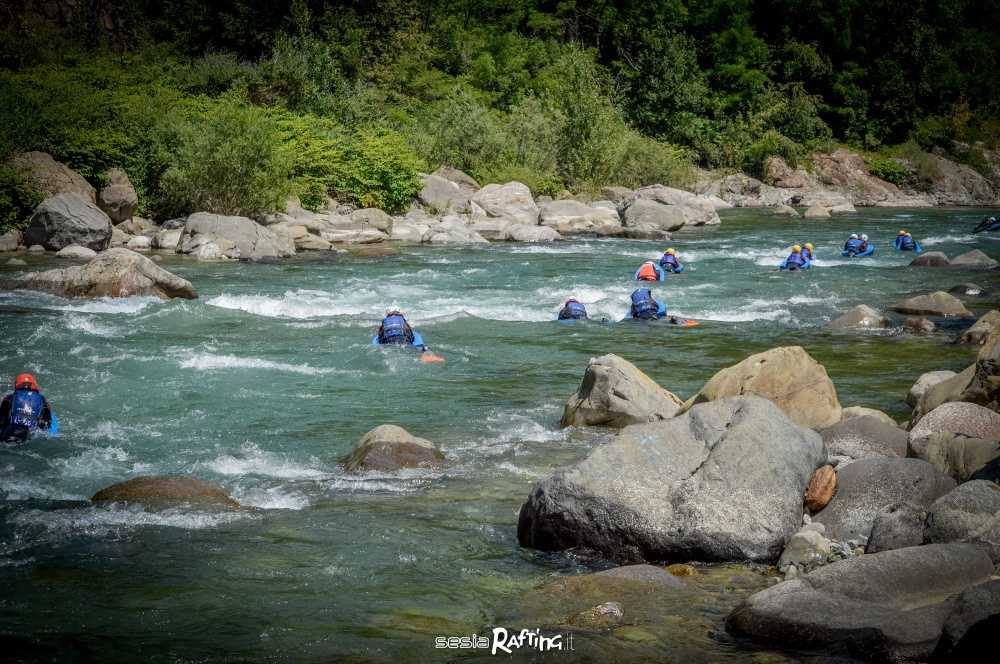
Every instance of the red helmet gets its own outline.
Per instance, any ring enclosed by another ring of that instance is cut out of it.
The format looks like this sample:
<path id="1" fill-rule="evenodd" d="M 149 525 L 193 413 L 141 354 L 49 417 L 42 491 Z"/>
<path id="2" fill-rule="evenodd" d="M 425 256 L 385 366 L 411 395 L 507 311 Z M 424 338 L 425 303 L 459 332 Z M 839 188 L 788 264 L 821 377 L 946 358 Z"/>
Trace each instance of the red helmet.
<path id="1" fill-rule="evenodd" d="M 29 373 L 22 373 L 15 378 L 14 385 L 14 389 L 21 389 L 26 388 L 37 391 L 38 387 L 37 381 L 33 375 Z"/>

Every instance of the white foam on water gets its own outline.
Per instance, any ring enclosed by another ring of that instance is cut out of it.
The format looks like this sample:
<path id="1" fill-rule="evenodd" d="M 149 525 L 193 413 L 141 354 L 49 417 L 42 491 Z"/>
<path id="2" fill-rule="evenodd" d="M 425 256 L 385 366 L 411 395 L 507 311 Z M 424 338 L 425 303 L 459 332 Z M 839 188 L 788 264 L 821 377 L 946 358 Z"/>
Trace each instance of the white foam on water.
<path id="1" fill-rule="evenodd" d="M 203 371 L 212 371 L 242 369 L 276 371 L 306 375 L 322 375 L 338 373 L 348 373 L 355 374 L 360 372 L 339 369 L 314 367 L 308 364 L 294 364 L 279 362 L 253 357 L 240 357 L 232 355 L 221 355 L 203 352 L 194 354 L 177 362 L 181 368 Z"/>
<path id="2" fill-rule="evenodd" d="M 97 319 L 91 316 L 84 316 L 72 314 L 66 316 L 62 319 L 66 328 L 72 331 L 81 332 L 102 337 L 115 337 L 120 336 L 120 332 L 116 327 L 100 323 Z"/>
<path id="3" fill-rule="evenodd" d="M 785 305 L 785 300 L 771 300 L 755 299 L 733 309 L 727 310 L 714 310 L 694 311 L 689 315 L 694 318 L 727 322 L 776 321 L 788 322 L 792 320 L 792 313 Z"/>
<path id="4" fill-rule="evenodd" d="M 953 235 L 929 236 L 919 241 L 922 246 L 932 246 L 941 244 L 952 243 L 969 244 L 977 242 L 977 236 L 970 233 L 969 234 Z"/>
<path id="5" fill-rule="evenodd" d="M 9 501 L 17 501 L 33 499 L 54 500 L 86 500 L 88 496 L 68 492 L 55 486 L 43 482 L 38 479 L 21 476 L 0 477 L 0 494 L 5 494 L 5 499 Z"/>
<path id="6" fill-rule="evenodd" d="M 210 461 L 200 463 L 202 467 L 223 476 L 241 476 L 252 475 L 283 479 L 321 479 L 330 476 L 330 470 L 323 467 L 317 459 L 310 459 L 308 463 L 301 463 L 275 453 L 263 450 L 253 443 L 244 443 L 237 454 L 223 454 Z"/>
<path id="7" fill-rule="evenodd" d="M 260 509 L 275 510 L 302 510 L 310 505 L 310 500 L 305 495 L 285 487 L 278 486 L 276 487 L 255 487 L 242 489 L 237 487 L 232 493 L 233 497 L 242 505 L 255 507 Z"/>
<path id="8" fill-rule="evenodd" d="M 499 463 L 494 466 L 495 469 L 503 471 L 510 474 L 535 479 L 539 479 L 547 476 L 547 473 L 527 469 L 509 462 L 505 461 Z"/>
<path id="9" fill-rule="evenodd" d="M 138 297 L 110 298 L 106 297 L 83 301 L 74 301 L 70 303 L 52 306 L 53 308 L 69 312 L 101 314 L 136 314 L 155 304 L 159 304 L 163 301 L 156 297 Z"/>
<path id="10" fill-rule="evenodd" d="M 253 517 L 247 512 L 235 512 L 231 511 L 209 512 L 178 508 L 149 512 L 138 506 L 125 507 L 113 505 L 105 507 L 92 506 L 73 509 L 47 510 L 27 510 L 13 514 L 9 520 L 17 525 L 41 527 L 54 534 L 65 536 L 84 536 L 101 537 L 120 534 L 122 529 L 130 530 L 136 528 L 150 526 L 168 527 L 195 530 L 210 528 Z"/>
<path id="11" fill-rule="evenodd" d="M 60 472 L 62 476 L 69 478 L 101 478 L 131 470 L 130 454 L 120 447 L 106 447 L 104 448 L 90 448 L 73 457 L 51 459 L 50 465 Z"/>

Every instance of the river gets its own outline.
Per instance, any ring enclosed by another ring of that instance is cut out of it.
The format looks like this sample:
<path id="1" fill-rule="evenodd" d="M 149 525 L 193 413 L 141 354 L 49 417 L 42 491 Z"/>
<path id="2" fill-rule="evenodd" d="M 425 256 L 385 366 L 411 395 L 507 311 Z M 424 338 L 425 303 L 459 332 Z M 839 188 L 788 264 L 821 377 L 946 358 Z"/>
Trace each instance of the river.
<path id="1" fill-rule="evenodd" d="M 488 661 L 483 650 L 434 650 L 434 636 L 486 634 L 494 624 L 567 632 L 565 617 L 604 599 L 538 591 L 556 576 L 582 572 L 595 562 L 521 549 L 516 538 L 517 510 L 534 483 L 606 440 L 606 431 L 558 429 L 562 405 L 578 385 L 588 358 L 614 351 L 669 389 L 687 398 L 718 369 L 773 346 L 800 344 L 828 368 L 844 405 L 870 405 L 905 420 L 907 387 L 925 370 L 964 368 L 971 350 L 947 344 L 950 337 L 832 334 L 822 325 L 856 303 L 882 307 L 913 294 L 992 279 L 996 273 L 906 267 L 912 256 L 890 250 L 897 229 L 907 228 L 929 249 L 954 255 L 977 247 L 997 258 L 999 239 L 970 233 L 982 210 L 869 210 L 828 221 L 787 220 L 752 211 L 729 211 L 718 228 L 679 233 L 671 243 L 593 239 L 541 245 L 499 244 L 470 248 L 412 247 L 397 257 L 312 260 L 306 254 L 280 264 L 204 263 L 168 256 L 162 265 L 193 282 L 201 297 L 193 301 L 147 299 L 71 301 L 35 293 L 0 293 L 0 380 L 32 370 L 60 417 L 63 436 L 0 450 L 0 645 L 12 659 L 131 661 Z M 625 598 L 627 626 L 611 631 L 574 631 L 574 658 L 554 653 L 547 661 L 751 662 L 809 660 L 805 653 L 777 655 L 726 636 L 721 619 L 740 598 L 771 583 L 763 570 L 703 566 L 684 591 Z M 100 488 L 136 475 L 185 473 L 218 483 L 252 511 L 220 512 L 95 508 L 84 501 Z M 363 433 L 381 423 L 395 423 L 440 445 L 449 462 L 442 470 L 349 476 L 337 464 Z M 622 322 L 637 265 L 675 246 L 688 270 L 653 288 L 674 313 L 703 321 L 696 329 Z M 423 365 L 411 351 L 372 348 L 368 338 L 387 304 L 397 303 L 445 364 Z M 774 268 L 795 241 L 813 241 L 818 257 L 813 271 L 788 275 Z M 849 232 L 867 232 L 879 247 L 873 259 L 845 260 L 838 251 Z M 601 322 L 562 325 L 553 320 L 563 299 L 576 295 Z M 50 257 L 26 257 L 34 268 L 65 265 Z"/>

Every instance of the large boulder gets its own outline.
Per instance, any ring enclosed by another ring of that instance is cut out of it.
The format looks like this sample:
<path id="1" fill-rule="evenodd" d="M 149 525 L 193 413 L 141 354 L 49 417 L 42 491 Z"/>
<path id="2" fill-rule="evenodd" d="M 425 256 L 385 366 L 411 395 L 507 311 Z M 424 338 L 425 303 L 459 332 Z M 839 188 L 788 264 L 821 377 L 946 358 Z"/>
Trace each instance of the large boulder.
<path id="1" fill-rule="evenodd" d="M 387 424 L 378 426 L 365 434 L 357 443 L 353 451 L 344 461 L 345 469 L 350 472 L 371 471 L 393 471 L 405 468 L 437 468 L 443 465 L 444 456 L 431 441 L 413 436 L 401 427 Z"/>
<path id="2" fill-rule="evenodd" d="M 391 234 L 393 223 L 392 217 L 382 210 L 375 208 L 365 208 L 351 212 L 349 219 L 351 223 L 362 230 L 374 229 L 387 234 Z"/>
<path id="3" fill-rule="evenodd" d="M 946 317 L 968 317 L 972 315 L 962 302 L 953 296 L 943 291 L 939 291 L 929 294 L 912 297 L 892 305 L 890 308 L 894 311 L 905 314 L 916 315 L 926 315 Z"/>
<path id="4" fill-rule="evenodd" d="M 872 457 L 906 457 L 908 434 L 894 425 L 890 426 L 877 418 L 869 416 L 849 418 L 820 432 L 831 457 L 842 457 L 853 460 Z"/>
<path id="5" fill-rule="evenodd" d="M 181 476 L 141 476 L 105 488 L 97 492 L 91 499 L 93 503 L 114 503 L 139 504 L 147 507 L 164 508 L 184 505 L 202 508 L 240 508 L 239 503 L 233 499 L 221 488 L 208 482 L 194 478 Z"/>
<path id="6" fill-rule="evenodd" d="M 802 496 L 814 470 L 826 460 L 820 435 L 794 423 L 772 403 L 753 395 L 698 404 L 687 413 L 669 420 L 625 427 L 612 441 L 595 449 L 586 459 L 544 480 L 533 490 L 519 512 L 518 539 L 523 546 L 546 550 L 586 547 L 618 561 L 661 560 L 665 561 L 730 560 L 774 561 L 802 521 Z"/>
<path id="7" fill-rule="evenodd" d="M 461 188 L 454 182 L 440 176 L 431 174 L 423 176 L 423 185 L 417 197 L 421 204 L 434 211 L 441 212 L 453 211 L 462 213 L 470 211 L 471 194 Z"/>
<path id="8" fill-rule="evenodd" d="M 942 252 L 932 251 L 923 253 L 910 262 L 909 266 L 926 267 L 946 267 L 951 265 L 947 255 Z"/>
<path id="9" fill-rule="evenodd" d="M 946 432 L 974 438 L 991 439 L 1000 440 L 1000 414 L 973 403 L 961 402 L 947 402 L 935 408 L 920 419 L 911 430 L 909 436 L 911 441 L 927 437 L 934 433 Z"/>
<path id="10" fill-rule="evenodd" d="M 687 226 L 717 225 L 721 222 L 712 199 L 689 192 L 661 185 L 651 185 L 638 189 L 621 204 L 627 210 L 636 200 L 645 200 L 654 201 L 662 205 L 679 209 Z"/>
<path id="11" fill-rule="evenodd" d="M 925 533 L 925 540 L 932 543 L 957 542 L 967 542 L 980 545 L 987 551 L 994 563 L 1000 563 L 1000 485 L 984 480 L 972 480 L 961 485 L 937 500 L 931 505 L 928 511 Z"/>
<path id="12" fill-rule="evenodd" d="M 926 461 L 943 473 L 961 483 L 977 477 L 979 473 L 1000 458 L 1000 439 L 987 439 L 964 436 L 948 432 L 932 433 L 926 437 L 915 439 L 910 443 L 911 455 Z"/>
<path id="13" fill-rule="evenodd" d="M 865 330 L 872 329 L 884 329 L 892 326 L 891 321 L 880 312 L 866 305 L 857 305 L 839 317 L 828 323 L 825 327 L 834 330 L 861 329 Z"/>
<path id="14" fill-rule="evenodd" d="M 601 425 L 621 428 L 628 425 L 669 419 L 675 415 L 683 403 L 677 396 L 661 387 L 635 366 L 617 355 L 609 354 L 590 360 L 578 391 L 566 402 L 560 426 L 584 426 Z"/>
<path id="15" fill-rule="evenodd" d="M 246 217 L 218 215 L 213 213 L 199 212 L 188 216 L 176 249 L 178 253 L 195 255 L 204 258 L 226 257 L 250 260 L 273 259 L 294 255 L 295 249 L 291 240 L 276 234 L 271 230 Z"/>
<path id="16" fill-rule="evenodd" d="M 480 188 L 479 183 L 473 178 L 464 172 L 460 170 L 446 165 L 442 165 L 432 174 L 450 181 L 458 185 L 461 190 L 470 196 L 476 193 Z"/>
<path id="17" fill-rule="evenodd" d="M 682 413 L 696 404 L 731 396 L 756 394 L 771 400 L 795 422 L 808 428 L 821 429 L 834 425 L 841 420 L 841 408 L 835 388 L 824 367 L 813 359 L 801 346 L 776 348 L 750 356 L 736 365 L 720 370 L 702 387 L 700 391 L 685 403 Z"/>
<path id="18" fill-rule="evenodd" d="M 532 197 L 529 188 L 520 182 L 510 182 L 503 185 L 495 184 L 489 184 L 475 193 L 471 200 L 488 216 L 509 218 L 521 223 L 534 225 L 538 223 L 539 209 Z"/>
<path id="19" fill-rule="evenodd" d="M 752 595 L 733 610 L 726 619 L 726 626 L 731 633 L 783 648 L 816 648 L 829 655 L 845 649 L 854 656 L 883 661 L 925 660 L 935 648 L 947 618 L 955 604 L 955 596 L 965 589 L 987 581 L 994 570 L 989 557 L 975 545 L 942 544 L 906 548 L 850 558 L 818 569 L 804 576 L 783 582 Z"/>
<path id="20" fill-rule="evenodd" d="M 549 242 L 561 240 L 562 237 L 555 229 L 544 226 L 532 226 L 525 224 L 512 224 L 508 230 L 508 239 L 517 242 Z"/>
<path id="21" fill-rule="evenodd" d="M 600 208 L 592 207 L 574 200 L 562 200 L 545 203 L 540 206 L 540 224 L 552 228 L 562 235 L 591 234 L 602 236 L 617 236 L 623 233 L 622 223 L 616 211 Z"/>
<path id="22" fill-rule="evenodd" d="M 97 204 L 108 216 L 115 225 L 132 218 L 138 206 L 138 196 L 132 184 L 124 170 L 117 168 L 112 168 L 107 173 L 108 184 L 101 189 L 97 197 Z"/>
<path id="23" fill-rule="evenodd" d="M 813 521 L 821 523 L 825 526 L 828 537 L 837 540 L 847 540 L 867 538 L 870 534 L 875 517 L 882 511 L 893 505 L 903 502 L 925 507 L 955 487 L 955 482 L 923 460 L 908 458 L 869 457 L 854 462 L 837 471 L 837 492 L 827 506 L 813 517 Z"/>
<path id="24" fill-rule="evenodd" d="M 28 273 L 9 283 L 10 287 L 45 291 L 68 297 L 109 297 L 156 296 L 164 299 L 175 298 L 195 299 L 197 295 L 191 283 L 161 268 L 148 258 L 124 248 L 112 248 L 100 253 L 88 263 L 67 268 Z"/>
<path id="25" fill-rule="evenodd" d="M 919 401 L 928 390 L 935 385 L 956 375 L 956 372 L 948 370 L 935 371 L 927 372 L 921 375 L 909 390 L 905 400 L 908 405 L 912 406 L 916 406 Z"/>
<path id="26" fill-rule="evenodd" d="M 939 381 L 929 386 L 918 399 L 911 417 L 911 425 L 915 425 L 924 415 L 944 403 L 963 400 L 967 391 L 976 379 L 976 363 L 951 377 Z"/>
<path id="27" fill-rule="evenodd" d="M 1000 579 L 996 579 L 968 588 L 959 595 L 944 625 L 940 641 L 931 658 L 931 662 L 971 662 L 976 661 L 995 648 L 996 635 L 1000 625 Z"/>
<path id="28" fill-rule="evenodd" d="M 625 208 L 622 216 L 626 227 L 630 229 L 642 229 L 644 233 L 665 232 L 675 231 L 684 227 L 687 222 L 680 208 L 676 206 L 665 205 L 655 201 L 644 199 L 637 199 Z"/>
<path id="29" fill-rule="evenodd" d="M 950 264 L 951 267 L 984 269 L 995 269 L 1000 263 L 999 263 L 980 250 L 975 249 L 951 259 Z"/>
<path id="30" fill-rule="evenodd" d="M 50 154 L 34 151 L 15 155 L 8 163 L 11 167 L 20 172 L 27 181 L 38 191 L 47 196 L 52 196 L 64 193 L 74 193 L 92 203 L 96 203 L 95 189 L 79 174 L 67 166 L 55 160 Z"/>
<path id="31" fill-rule="evenodd" d="M 983 345 L 989 338 L 992 334 L 1000 332 L 1000 310 L 994 309 L 981 317 L 968 329 L 961 334 L 958 340 L 959 343 L 975 345 Z"/>
<path id="32" fill-rule="evenodd" d="M 96 251 L 101 251 L 109 246 L 112 233 L 112 225 L 109 217 L 93 203 L 75 193 L 61 193 L 45 199 L 36 209 L 24 234 L 24 244 L 29 245 L 41 245 L 48 250 L 57 251 L 71 245 L 80 245 Z"/>
<path id="33" fill-rule="evenodd" d="M 812 205 L 806 209 L 802 216 L 806 219 L 829 219 L 831 216 L 831 208 L 820 205 Z"/>

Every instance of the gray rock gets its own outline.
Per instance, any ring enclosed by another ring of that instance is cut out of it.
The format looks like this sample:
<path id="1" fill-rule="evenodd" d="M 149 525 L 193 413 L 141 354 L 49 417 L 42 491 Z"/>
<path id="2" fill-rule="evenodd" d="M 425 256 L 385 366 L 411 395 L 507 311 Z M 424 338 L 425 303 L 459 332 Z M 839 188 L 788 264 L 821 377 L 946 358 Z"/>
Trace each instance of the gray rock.
<path id="1" fill-rule="evenodd" d="M 682 210 L 677 206 L 666 205 L 652 200 L 638 199 L 631 203 L 624 211 L 623 216 L 624 224 L 627 228 L 644 229 L 648 232 L 658 231 L 663 232 L 675 231 L 684 227 L 687 222 Z"/>
<path id="2" fill-rule="evenodd" d="M 800 571 L 825 564 L 827 559 L 831 552 L 831 542 L 813 528 L 811 523 L 794 534 L 786 545 L 780 557 L 777 565 L 779 570 L 785 570 L 790 565 L 794 565 Z"/>
<path id="3" fill-rule="evenodd" d="M 625 187 L 615 186 L 606 186 L 601 189 L 600 194 L 602 198 L 617 204 L 622 201 L 633 195 L 634 191 Z"/>
<path id="4" fill-rule="evenodd" d="M 60 250 L 56 253 L 56 257 L 60 258 L 87 261 L 91 260 L 98 254 L 93 250 L 86 247 L 71 245 Z"/>
<path id="5" fill-rule="evenodd" d="M 637 564 L 618 567 L 594 573 L 590 577 L 599 578 L 618 579 L 643 583 L 663 588 L 683 588 L 685 584 L 664 568 L 646 564 Z"/>
<path id="6" fill-rule="evenodd" d="M 820 435 L 795 424 L 771 402 L 756 396 L 726 398 L 694 406 L 688 413 L 669 420 L 625 427 L 612 441 L 595 449 L 586 459 L 547 478 L 534 489 L 519 512 L 518 535 L 521 545 L 546 550 L 588 547 L 618 561 L 661 560 L 730 560 L 775 561 L 788 538 L 798 529 L 802 516 L 802 497 L 814 470 L 826 460 Z"/>
<path id="7" fill-rule="evenodd" d="M 525 224 L 516 224 L 509 227 L 508 239 L 517 242 L 548 242 L 561 240 L 562 236 L 555 230 L 551 228 L 543 226 L 532 226 Z"/>
<path id="8" fill-rule="evenodd" d="M 17 258 L 10 258 L 6 263 L 6 265 L 15 266 L 25 266 L 28 264 L 24 260 Z"/>
<path id="9" fill-rule="evenodd" d="M 958 343 L 981 346 L 989 339 L 991 335 L 1000 331 L 1000 310 L 994 309 L 980 317 L 971 327 L 963 332 L 958 339 Z"/>
<path id="10" fill-rule="evenodd" d="M 420 202 L 432 210 L 439 212 L 453 211 L 462 213 L 470 211 L 471 195 L 460 188 L 458 184 L 440 176 L 431 174 L 423 176 L 423 186 L 417 196 Z"/>
<path id="11" fill-rule="evenodd" d="M 472 201 L 489 217 L 502 217 L 514 219 L 523 224 L 537 225 L 540 211 L 532 198 L 529 188 L 520 182 L 510 182 L 503 185 L 495 184 L 488 184 L 474 194 Z"/>
<path id="12" fill-rule="evenodd" d="M 927 512 L 924 508 L 904 502 L 892 505 L 877 514 L 874 520 L 870 536 L 865 548 L 865 553 L 870 554 L 913 546 L 920 546 L 923 542 L 924 526 Z"/>
<path id="13" fill-rule="evenodd" d="M 933 333 L 936 329 L 935 323 L 926 318 L 916 317 L 907 317 L 903 322 L 903 330 L 912 334 L 924 335 Z"/>
<path id="14" fill-rule="evenodd" d="M 923 253 L 910 262 L 909 266 L 926 267 L 946 267 L 951 265 L 947 255 L 942 252 L 932 251 Z"/>
<path id="15" fill-rule="evenodd" d="M 1000 563 L 1000 485 L 984 480 L 973 480 L 963 484 L 936 500 L 928 509 L 927 524 L 924 534 L 925 541 L 933 543 L 960 542 L 974 543 L 985 548 L 994 563 Z"/>
<path id="16" fill-rule="evenodd" d="M 345 469 L 350 472 L 356 472 L 370 470 L 392 471 L 404 468 L 437 468 L 444 464 L 444 456 L 431 441 L 413 436 L 403 428 L 393 425 L 381 425 L 366 433 L 357 443 L 353 451 L 344 461 Z"/>
<path id="17" fill-rule="evenodd" d="M 940 640 L 931 659 L 932 662 L 971 662 L 975 661 L 994 649 L 997 631 L 1000 626 L 1000 579 L 994 579 L 964 590 L 958 597 L 952 610 L 945 623 Z"/>
<path id="18" fill-rule="evenodd" d="M 970 283 L 966 282 L 952 287 L 948 292 L 953 295 L 960 297 L 976 298 L 983 297 L 989 290 L 974 283 Z"/>
<path id="19" fill-rule="evenodd" d="M 245 217 L 217 215 L 212 213 L 198 212 L 188 217 L 176 250 L 183 254 L 192 254 L 201 259 L 228 258 L 241 258 L 247 260 L 255 260 L 281 258 L 294 255 L 295 251 L 293 243 L 287 238 L 279 236 L 269 229 Z"/>
<path id="20" fill-rule="evenodd" d="M 112 168 L 106 174 L 109 181 L 108 185 L 102 188 L 97 196 L 97 204 L 108 216 L 115 225 L 132 218 L 138 206 L 138 197 L 136 191 L 124 170 L 117 168 Z"/>
<path id="21" fill-rule="evenodd" d="M 471 196 L 477 192 L 480 188 L 479 183 L 472 177 L 460 170 L 446 165 L 442 165 L 432 174 L 455 183 L 466 193 Z"/>
<path id="22" fill-rule="evenodd" d="M 17 230 L 12 230 L 0 235 L 0 252 L 11 252 L 16 250 L 21 245 L 22 239 L 22 233 Z"/>
<path id="23" fill-rule="evenodd" d="M 624 611 L 622 605 L 618 602 L 612 602 L 603 603 L 581 612 L 573 616 L 568 620 L 569 624 L 582 628 L 597 629 L 605 629 L 621 623 L 624 618 Z"/>
<path id="24" fill-rule="evenodd" d="M 927 507 L 935 500 L 955 487 L 955 482 L 923 460 L 907 458 L 872 457 L 855 461 L 837 471 L 837 492 L 827 506 L 813 517 L 813 521 L 823 523 L 830 539 L 841 540 L 869 537 L 876 516 L 890 506 L 903 502 L 909 502 L 919 507 Z"/>
<path id="25" fill-rule="evenodd" d="M 911 455 L 925 460 L 943 473 L 961 483 L 973 478 L 981 470 L 1000 457 L 1000 440 L 968 437 L 948 432 L 942 432 L 911 440 L 910 449 Z"/>
<path id="26" fill-rule="evenodd" d="M 644 223 L 628 225 L 624 227 L 624 236 L 629 239 L 648 240 L 670 240 L 672 236 L 669 232 L 651 224 Z"/>
<path id="27" fill-rule="evenodd" d="M 773 208 L 772 209 L 772 214 L 779 216 L 784 216 L 798 218 L 802 215 L 794 208 L 788 205 L 780 204 Z"/>
<path id="28" fill-rule="evenodd" d="M 133 236 L 123 231 L 116 227 L 112 228 L 112 235 L 109 247 L 124 247 Z"/>
<path id="29" fill-rule="evenodd" d="M 676 414 L 682 403 L 677 396 L 661 387 L 635 366 L 613 353 L 590 360 L 578 391 L 566 402 L 561 422 L 562 427 L 598 425 L 617 427 L 668 419 Z"/>
<path id="30" fill-rule="evenodd" d="M 161 268 L 144 256 L 123 248 L 112 248 L 100 253 L 87 264 L 60 269 L 29 273 L 13 281 L 13 287 L 45 291 L 68 297 L 126 297 L 140 295 L 149 295 L 167 299 L 175 297 L 190 299 L 198 297 L 191 283 Z"/>
<path id="31" fill-rule="evenodd" d="M 893 418 L 881 410 L 860 406 L 851 406 L 842 409 L 842 414 L 841 421 L 845 421 L 853 418 L 862 417 L 873 417 L 888 426 L 897 428 L 899 426 Z"/>
<path id="32" fill-rule="evenodd" d="M 906 432 L 893 425 L 889 426 L 877 418 L 869 416 L 862 416 L 848 419 L 822 431 L 821 435 L 830 455 L 847 457 L 854 460 L 875 457 L 906 457 L 908 437 Z"/>
<path id="33" fill-rule="evenodd" d="M 786 648 L 821 648 L 829 655 L 842 648 L 856 656 L 879 660 L 925 659 L 932 653 L 959 592 L 988 580 L 993 570 L 989 557 L 975 545 L 945 544 L 904 548 L 851 558 L 821 568 L 807 575 L 775 585 L 751 596 L 732 611 L 725 622 L 730 633 Z"/>
<path id="34" fill-rule="evenodd" d="M 45 199 L 36 209 L 24 234 L 24 243 L 29 245 L 42 245 L 48 250 L 57 251 L 67 246 L 78 245 L 97 251 L 101 251 L 109 246 L 112 233 L 112 225 L 109 217 L 93 203 L 74 193 L 62 193 Z"/>
<path id="35" fill-rule="evenodd" d="M 956 375 L 954 371 L 943 370 L 927 372 L 920 376 L 910 389 L 906 397 L 906 403 L 915 407 L 926 391 L 935 385 Z"/>
<path id="36" fill-rule="evenodd" d="M 803 216 L 807 219 L 829 219 L 831 216 L 831 208 L 820 205 L 813 205 L 806 209 Z"/>
<path id="37" fill-rule="evenodd" d="M 834 330 L 857 329 L 884 329 L 892 326 L 891 321 L 880 312 L 866 305 L 857 305 L 839 317 L 828 323 L 826 327 Z"/>
<path id="38" fill-rule="evenodd" d="M 41 245 L 36 244 L 28 246 L 27 251 L 30 253 L 43 253 L 47 250 Z"/>
<path id="39" fill-rule="evenodd" d="M 927 437 L 934 433 L 945 432 L 976 438 L 1000 440 L 1000 414 L 973 403 L 957 402 L 949 402 L 939 406 L 923 417 L 910 431 L 910 441 Z"/>
<path id="40" fill-rule="evenodd" d="M 622 203 L 623 208 L 628 209 L 639 200 L 646 200 L 653 201 L 668 207 L 676 208 L 684 219 L 687 226 L 717 225 L 721 223 L 713 200 L 693 193 L 661 185 L 651 185 L 640 188 Z"/>
<path id="41" fill-rule="evenodd" d="M 41 152 L 28 152 L 15 155 L 7 164 L 20 172 L 33 186 L 37 190 L 48 196 L 53 196 L 64 193 L 73 193 L 92 203 L 96 202 L 94 188 L 79 174 L 65 165 L 55 160 L 51 155 Z"/>
<path id="42" fill-rule="evenodd" d="M 980 250 L 975 249 L 951 259 L 950 266 L 955 267 L 967 268 L 988 269 L 996 268 L 1000 263 L 999 263 Z"/>
<path id="43" fill-rule="evenodd" d="M 911 419 L 911 426 L 915 426 L 924 415 L 944 403 L 962 400 L 969 387 L 975 379 L 977 364 L 973 364 L 957 374 L 929 386 L 919 398 L 913 412 Z"/>
<path id="44" fill-rule="evenodd" d="M 152 238 L 145 236 L 136 236 L 131 238 L 130 238 L 126 244 L 126 248 L 136 251 L 149 251 L 152 247 Z"/>
<path id="45" fill-rule="evenodd" d="M 900 313 L 920 316 L 927 315 L 947 317 L 968 317 L 972 315 L 957 298 L 942 291 L 938 291 L 933 293 L 914 297 L 895 304 L 889 308 Z"/>
<path id="46" fill-rule="evenodd" d="M 601 236 L 617 236 L 623 234 L 623 228 L 617 212 L 601 208 L 592 207 L 574 200 L 562 200 L 546 203 L 540 206 L 540 224 L 554 229 L 562 235 L 570 235 L 591 234 Z"/>
<path id="47" fill-rule="evenodd" d="M 391 234 L 393 222 L 392 218 L 385 212 L 376 208 L 367 208 L 353 211 L 349 217 L 350 221 L 358 225 L 362 229 L 374 229 L 387 234 Z"/>

